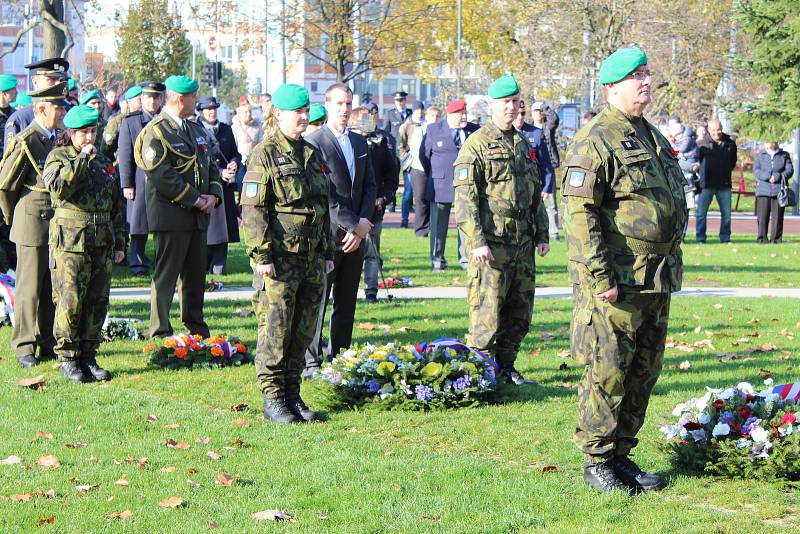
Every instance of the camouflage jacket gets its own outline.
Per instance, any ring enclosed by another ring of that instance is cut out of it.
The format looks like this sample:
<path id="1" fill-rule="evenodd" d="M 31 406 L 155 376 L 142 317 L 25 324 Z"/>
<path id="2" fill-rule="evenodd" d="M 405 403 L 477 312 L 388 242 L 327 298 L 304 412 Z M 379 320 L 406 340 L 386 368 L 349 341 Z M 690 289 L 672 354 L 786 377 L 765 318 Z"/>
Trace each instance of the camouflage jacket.
<path id="1" fill-rule="evenodd" d="M 465 236 L 469 250 L 493 243 L 521 245 L 532 241 L 537 244 L 549 242 L 547 213 L 541 199 L 541 180 L 533 149 L 525 137 L 515 130 L 505 135 L 493 122 L 490 121 L 466 139 L 454 164 L 455 210 L 458 228 Z"/>
<path id="2" fill-rule="evenodd" d="M 164 110 L 145 126 L 136 139 L 134 149 L 135 164 L 146 174 L 146 206 L 148 227 L 150 231 L 176 231 L 207 230 L 211 216 L 195 208 L 195 203 L 201 194 L 210 194 L 217 197 L 217 205 L 223 200 L 223 193 L 219 171 L 210 154 L 205 130 L 193 120 L 183 119 L 184 125 L 181 129 L 169 113 Z"/>
<path id="3" fill-rule="evenodd" d="M 70 252 L 85 252 L 87 240 L 92 240 L 93 248 L 103 248 L 116 251 L 125 251 L 128 236 L 121 193 L 111 161 L 101 154 L 90 155 L 80 152 L 71 145 L 54 149 L 48 157 L 43 171 L 44 181 L 50 192 L 55 213 L 50 223 L 50 244 Z"/>
<path id="4" fill-rule="evenodd" d="M 110 159 L 116 161 L 116 154 L 118 147 L 118 143 L 121 123 L 124 117 L 123 113 L 118 113 L 110 118 L 105 124 L 101 135 L 99 131 L 97 139 L 100 141 L 100 146 L 98 147 L 105 156 Z"/>
<path id="5" fill-rule="evenodd" d="M 7 224 L 11 225 L 10 239 L 18 245 L 31 246 L 43 246 L 47 244 L 49 222 L 53 213 L 49 192 L 42 179 L 42 171 L 47 157 L 53 147 L 53 143 L 38 122 L 34 121 L 19 134 L 10 138 L 0 168 L 0 208 Z"/>
<path id="6" fill-rule="evenodd" d="M 296 148 L 281 132 L 255 146 L 248 159 L 248 169 L 244 177 L 240 200 L 242 207 L 243 229 L 249 254 L 254 265 L 273 263 L 277 255 L 288 253 L 301 254 L 318 253 L 328 260 L 333 260 L 333 240 L 330 225 L 328 180 L 322 158 L 319 152 L 305 140 Z"/>
<path id="7" fill-rule="evenodd" d="M 589 284 L 595 294 L 603 292 L 618 284 L 643 292 L 665 293 L 680 290 L 682 278 L 682 261 L 680 242 L 687 211 L 683 186 L 684 178 L 669 143 L 657 129 L 642 119 L 644 126 L 649 130 L 651 139 L 642 139 L 631 120 L 609 104 L 599 115 L 576 134 L 565 157 L 561 179 L 570 276 L 573 283 Z"/>

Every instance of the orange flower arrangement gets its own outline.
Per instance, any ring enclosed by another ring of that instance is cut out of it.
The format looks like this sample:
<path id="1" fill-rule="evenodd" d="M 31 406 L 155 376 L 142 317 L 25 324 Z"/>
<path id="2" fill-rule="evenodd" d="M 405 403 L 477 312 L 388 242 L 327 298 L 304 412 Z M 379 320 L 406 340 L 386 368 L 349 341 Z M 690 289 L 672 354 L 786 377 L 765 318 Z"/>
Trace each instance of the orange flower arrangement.
<path id="1" fill-rule="evenodd" d="M 206 339 L 206 344 L 212 345 L 215 344 L 223 343 L 226 341 L 222 338 L 217 336 L 213 336 Z"/>
<path id="2" fill-rule="evenodd" d="M 182 359 L 186 357 L 188 353 L 188 350 L 184 347 L 180 347 L 176 349 L 175 350 L 173 354 L 177 357 L 177 358 Z"/>
<path id="3" fill-rule="evenodd" d="M 151 351 L 155 349 L 157 349 L 157 345 L 153 344 L 154 343 L 149 343 L 144 347 L 143 352 L 146 353 Z"/>
<path id="4" fill-rule="evenodd" d="M 202 341 L 203 337 L 202 336 L 198 334 L 195 334 L 191 337 L 196 341 Z"/>
<path id="5" fill-rule="evenodd" d="M 223 349 L 217 346 L 213 346 L 210 351 L 213 357 L 221 357 L 225 354 L 224 353 Z"/>
<path id="6" fill-rule="evenodd" d="M 176 340 L 171 338 L 166 338 L 163 343 L 165 347 L 172 348 L 176 347 L 177 343 Z"/>
<path id="7" fill-rule="evenodd" d="M 237 343 L 235 346 L 236 350 L 241 353 L 245 353 L 247 350 L 247 349 L 245 345 L 241 343 Z"/>

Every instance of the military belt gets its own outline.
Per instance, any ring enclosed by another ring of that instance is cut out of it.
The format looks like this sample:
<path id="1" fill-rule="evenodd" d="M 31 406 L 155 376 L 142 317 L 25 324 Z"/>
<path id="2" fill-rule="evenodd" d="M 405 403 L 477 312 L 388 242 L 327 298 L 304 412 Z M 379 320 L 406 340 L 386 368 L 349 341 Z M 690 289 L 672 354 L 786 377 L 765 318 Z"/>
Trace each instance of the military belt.
<path id="1" fill-rule="evenodd" d="M 111 214 L 108 212 L 90 212 L 75 210 L 67 208 L 55 208 L 55 217 L 60 218 L 85 221 L 95 223 L 105 223 L 111 221 Z"/>
<path id="2" fill-rule="evenodd" d="M 630 251 L 636 254 L 650 254 L 666 256 L 672 255 L 678 250 L 680 242 L 679 240 L 672 242 L 654 242 L 646 241 L 623 235 L 612 233 L 605 236 L 606 244 L 612 249 L 617 251 L 626 252 Z"/>
<path id="3" fill-rule="evenodd" d="M 489 203 L 489 207 L 492 213 L 499 215 L 503 217 L 507 217 L 515 219 L 522 219 L 526 218 L 526 210 L 510 208 L 506 208 L 499 205 L 490 201 Z"/>

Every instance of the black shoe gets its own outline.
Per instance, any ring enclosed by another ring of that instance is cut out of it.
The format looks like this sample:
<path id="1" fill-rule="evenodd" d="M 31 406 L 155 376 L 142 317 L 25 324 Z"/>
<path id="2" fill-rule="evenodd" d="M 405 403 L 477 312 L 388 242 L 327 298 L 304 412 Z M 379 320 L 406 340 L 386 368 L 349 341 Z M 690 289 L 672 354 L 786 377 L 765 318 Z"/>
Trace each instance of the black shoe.
<path id="1" fill-rule="evenodd" d="M 631 488 L 626 485 L 623 481 L 619 479 L 614 469 L 613 460 L 609 459 L 600 463 L 586 465 L 584 468 L 584 480 L 590 487 L 607 492 L 615 490 L 623 491 L 627 493 L 631 493 Z"/>
<path id="2" fill-rule="evenodd" d="M 40 349 L 39 357 L 38 359 L 40 362 L 50 360 L 57 360 L 57 355 L 53 352 L 42 352 Z"/>
<path id="3" fill-rule="evenodd" d="M 32 354 L 27 354 L 22 356 L 17 356 L 17 360 L 22 368 L 30 368 L 37 365 L 41 362 L 35 358 Z"/>
<path id="4" fill-rule="evenodd" d="M 85 382 L 87 379 L 80 367 L 79 362 L 75 360 L 70 360 L 60 363 L 60 372 L 68 380 L 76 382 Z"/>
<path id="5" fill-rule="evenodd" d="M 289 409 L 294 415 L 307 422 L 316 420 L 318 415 L 307 406 L 299 395 L 293 395 L 291 396 L 287 396 L 286 403 Z"/>
<path id="6" fill-rule="evenodd" d="M 93 357 L 80 360 L 80 367 L 86 378 L 91 377 L 96 380 L 101 381 L 107 381 L 112 378 L 112 374 L 98 365 L 95 358 Z"/>
<path id="7" fill-rule="evenodd" d="M 511 384 L 518 385 L 533 384 L 534 382 L 530 380 L 525 379 L 523 375 L 512 366 L 504 368 L 500 371 L 506 377 L 506 383 Z"/>
<path id="8" fill-rule="evenodd" d="M 366 295 L 366 302 L 369 303 L 377 303 L 378 301 L 377 296 L 375 295 Z"/>
<path id="9" fill-rule="evenodd" d="M 400 226 L 402 228 L 407 228 L 409 227 L 409 223 L 408 220 L 402 220 Z"/>
<path id="10" fill-rule="evenodd" d="M 626 456 L 619 456 L 614 459 L 614 471 L 619 479 L 628 486 L 638 490 L 651 491 L 660 490 L 665 487 L 665 480 L 659 475 L 647 473 L 640 469 L 636 463 Z"/>
<path id="11" fill-rule="evenodd" d="M 264 416 L 266 420 L 277 423 L 288 423 L 299 422 L 300 420 L 289 408 L 283 398 L 276 398 L 274 399 L 264 398 Z"/>

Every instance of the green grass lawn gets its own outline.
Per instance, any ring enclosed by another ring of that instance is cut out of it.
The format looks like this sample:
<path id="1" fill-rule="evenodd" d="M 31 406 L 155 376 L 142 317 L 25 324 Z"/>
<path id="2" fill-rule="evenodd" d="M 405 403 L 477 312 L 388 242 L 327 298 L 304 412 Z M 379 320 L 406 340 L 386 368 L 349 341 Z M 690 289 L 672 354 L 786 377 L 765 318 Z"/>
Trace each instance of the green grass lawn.
<path id="1" fill-rule="evenodd" d="M 763 532 L 800 528 L 800 494 L 785 485 L 684 476 L 672 468 L 657 427 L 670 420 L 674 404 L 704 392 L 704 387 L 734 385 L 744 379 L 760 386 L 763 374 L 771 373 L 776 384 L 796 380 L 800 356 L 800 308 L 793 299 L 726 299 L 678 297 L 673 300 L 670 337 L 698 346 L 689 353 L 668 348 L 662 377 L 654 394 L 636 458 L 644 467 L 668 476 L 671 484 L 662 493 L 632 497 L 600 494 L 586 487 L 581 480 L 581 454 L 571 442 L 576 416 L 575 387 L 581 372 L 567 356 L 570 300 L 538 299 L 532 329 L 520 353 L 518 368 L 540 385 L 503 390 L 498 403 L 475 409 L 437 413 L 420 413 L 331 410 L 314 384 L 304 384 L 304 394 L 313 407 L 324 409 L 325 423 L 280 427 L 262 422 L 260 397 L 252 368 L 168 372 L 151 368 L 141 352 L 145 342 L 116 341 L 102 346 L 99 360 L 117 375 L 109 384 L 68 385 L 49 363 L 35 370 L 21 371 L 7 348 L 0 363 L 0 417 L 3 421 L 0 459 L 19 455 L 21 465 L 0 465 L 0 532 L 29 532 L 43 519 L 42 532 L 205 532 L 211 520 L 225 532 L 281 531 L 308 532 Z M 391 325 L 392 333 L 355 328 L 355 343 L 393 339 L 406 342 L 465 334 L 467 306 L 463 300 L 429 300 L 358 306 L 356 321 Z M 214 333 L 236 335 L 253 347 L 257 321 L 231 313 L 246 302 L 208 301 L 205 313 Z M 147 303 L 113 301 L 112 315 L 147 319 Z M 251 512 L 282 509 L 297 522 L 265 523 L 251 518 Z M 17 380 L 43 372 L 48 382 L 43 393 L 16 386 Z M 49 470 L 34 464 L 45 454 L 57 456 L 61 468 Z M 159 507 L 159 500 L 180 496 L 184 505 L 173 509 Z M 239 478 L 229 487 L 214 482 L 220 472 Z M 168 438 L 190 445 L 187 450 L 166 447 Z M 7 347 L 11 330 L 0 327 L 0 345 Z M 11 501 L 11 495 L 33 494 L 29 502 Z M 127 519 L 111 519 L 111 513 L 132 511 Z M 768 342 L 778 347 L 764 352 L 753 350 Z M 692 362 L 691 371 L 677 369 L 684 360 Z M 250 405 L 243 412 L 230 409 L 241 402 Z M 739 359 L 720 361 L 721 354 L 736 354 Z M 414 332 L 396 332 L 402 326 L 413 326 Z M 222 459 L 212 460 L 206 452 L 215 451 Z M 52 490 L 53 498 L 34 495 Z"/>
<path id="2" fill-rule="evenodd" d="M 699 245 L 691 241 L 683 245 L 685 269 L 684 286 L 719 287 L 800 287 L 800 239 L 791 235 L 785 236 L 783 244 L 766 246 L 756 245 L 754 236 L 735 236 L 731 246 L 710 241 L 705 245 Z M 382 253 L 385 275 L 411 276 L 415 286 L 466 286 L 466 273 L 459 268 L 454 230 L 450 232 L 451 237 L 446 250 L 450 268 L 443 272 L 433 273 L 430 268 L 428 239 L 415 238 L 412 229 L 384 229 L 382 237 Z M 537 286 L 569 286 L 566 270 L 566 250 L 563 240 L 553 243 L 550 253 L 544 258 L 537 257 Z M 208 276 L 207 280 L 219 280 L 227 287 L 247 287 L 251 285 L 252 275 L 244 245 L 239 243 L 229 246 L 229 274 L 221 276 Z M 115 266 L 114 271 L 113 287 L 135 287 L 150 286 L 150 277 L 132 277 L 126 267 Z M 148 255 L 152 255 L 152 240 L 148 240 Z"/>

